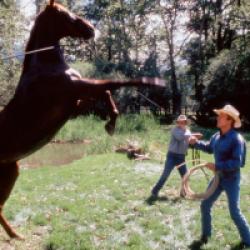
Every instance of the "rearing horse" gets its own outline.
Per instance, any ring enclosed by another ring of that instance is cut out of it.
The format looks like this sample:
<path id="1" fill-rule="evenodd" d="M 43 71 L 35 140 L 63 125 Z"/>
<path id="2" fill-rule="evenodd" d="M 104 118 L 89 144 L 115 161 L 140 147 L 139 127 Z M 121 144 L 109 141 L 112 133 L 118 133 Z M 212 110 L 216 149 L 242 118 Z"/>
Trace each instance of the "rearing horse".
<path id="1" fill-rule="evenodd" d="M 95 100 L 103 100 L 107 104 L 110 120 L 106 125 L 106 130 L 112 134 L 115 127 L 115 121 L 118 113 L 109 90 L 115 89 L 124 86 L 135 86 L 144 85 L 165 87 L 164 81 L 158 79 L 146 78 L 135 80 L 126 81 L 104 80 L 87 79 L 81 78 L 80 74 L 68 66 L 65 61 L 59 43 L 60 39 L 64 37 L 82 38 L 86 40 L 94 37 L 95 31 L 93 26 L 85 20 L 71 13 L 61 5 L 57 4 L 50 0 L 44 11 L 39 14 L 36 20 L 25 51 L 35 50 L 49 46 L 54 46 L 54 49 L 30 55 L 26 55 L 20 80 L 14 96 L 10 102 L 0 114 L 0 223 L 11 238 L 22 238 L 15 231 L 3 216 L 2 209 L 12 190 L 18 176 L 19 169 L 17 161 L 32 153 L 48 143 L 57 132 L 73 114 L 80 100 L 82 106 L 86 107 Z"/>

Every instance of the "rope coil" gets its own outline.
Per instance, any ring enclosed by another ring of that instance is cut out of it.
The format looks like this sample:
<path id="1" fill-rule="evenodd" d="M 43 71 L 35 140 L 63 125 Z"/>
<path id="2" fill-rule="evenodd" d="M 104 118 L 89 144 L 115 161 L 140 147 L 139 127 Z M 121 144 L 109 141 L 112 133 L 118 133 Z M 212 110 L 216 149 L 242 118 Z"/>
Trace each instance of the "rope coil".
<path id="1" fill-rule="evenodd" d="M 203 162 L 203 163 L 197 165 L 188 170 L 187 172 L 182 179 L 181 189 L 184 190 L 185 193 L 187 198 L 195 200 L 207 199 L 214 193 L 217 188 L 219 184 L 219 175 L 216 171 L 214 174 L 214 177 L 210 183 L 209 186 L 205 192 L 199 193 L 195 193 L 191 188 L 189 184 L 189 182 L 191 175 L 193 175 L 196 171 L 201 170 L 204 172 L 204 168 L 207 168 L 206 165 L 207 162 L 203 160 L 199 160 Z M 181 164 L 175 167 L 177 168 L 177 169 L 186 164 L 187 162 L 185 162 Z M 193 160 L 189 161 L 189 162 L 193 162 Z"/>

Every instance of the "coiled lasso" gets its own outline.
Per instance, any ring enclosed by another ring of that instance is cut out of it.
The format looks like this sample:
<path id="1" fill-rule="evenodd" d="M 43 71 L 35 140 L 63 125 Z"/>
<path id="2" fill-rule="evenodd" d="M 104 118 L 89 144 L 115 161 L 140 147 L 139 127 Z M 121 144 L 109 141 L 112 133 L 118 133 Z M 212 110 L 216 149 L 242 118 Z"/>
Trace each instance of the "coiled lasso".
<path id="1" fill-rule="evenodd" d="M 215 191 L 217 188 L 219 184 L 219 175 L 216 171 L 214 174 L 214 177 L 209 185 L 209 186 L 205 192 L 201 193 L 195 193 L 190 187 L 189 182 L 191 175 L 195 173 L 196 171 L 200 169 L 205 173 L 203 168 L 207 168 L 206 165 L 207 162 L 203 160 L 201 160 L 202 163 L 195 166 L 189 169 L 182 179 L 182 185 L 181 187 L 183 191 L 184 189 L 187 198 L 192 199 L 206 199 L 210 197 Z M 186 164 L 188 162 L 185 162 L 181 164 L 175 167 L 177 168 L 177 169 Z"/>

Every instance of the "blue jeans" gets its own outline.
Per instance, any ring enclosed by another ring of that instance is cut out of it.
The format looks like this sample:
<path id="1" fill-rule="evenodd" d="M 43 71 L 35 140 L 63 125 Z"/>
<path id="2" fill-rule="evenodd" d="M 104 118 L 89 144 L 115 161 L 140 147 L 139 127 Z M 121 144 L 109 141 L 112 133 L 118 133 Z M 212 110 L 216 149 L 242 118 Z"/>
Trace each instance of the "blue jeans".
<path id="1" fill-rule="evenodd" d="M 165 162 L 165 166 L 162 174 L 160 178 L 157 183 L 152 190 L 152 194 L 154 195 L 158 195 L 158 193 L 163 186 L 167 180 L 169 176 L 174 168 L 176 166 L 184 162 L 185 162 L 185 155 L 183 154 L 178 154 L 170 152 L 168 152 L 167 157 Z M 182 177 L 186 174 L 187 170 L 186 165 L 183 165 L 182 167 L 178 169 L 180 176 Z"/>
<path id="2" fill-rule="evenodd" d="M 220 177 L 220 183 L 218 187 L 213 194 L 209 198 L 202 201 L 201 206 L 201 211 L 202 231 L 202 235 L 210 237 L 212 228 L 211 227 L 211 209 L 214 203 L 218 198 L 223 191 L 225 190 L 228 201 L 230 215 L 236 226 L 238 230 L 242 240 L 245 244 L 250 245 L 250 231 L 249 226 L 245 218 L 242 214 L 239 205 L 240 207 L 240 171 L 231 176 L 226 178 L 224 177 Z"/>

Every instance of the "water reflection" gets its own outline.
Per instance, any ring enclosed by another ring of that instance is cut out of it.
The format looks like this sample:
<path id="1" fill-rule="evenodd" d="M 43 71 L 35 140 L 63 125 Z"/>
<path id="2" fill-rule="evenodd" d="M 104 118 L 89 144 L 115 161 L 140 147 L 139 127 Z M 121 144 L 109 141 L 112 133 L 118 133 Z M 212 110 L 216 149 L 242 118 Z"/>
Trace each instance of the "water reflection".
<path id="1" fill-rule="evenodd" d="M 87 145 L 83 143 L 66 143 L 60 144 L 56 143 L 52 143 L 47 145 L 35 153 L 19 162 L 20 166 L 25 169 L 30 168 L 36 168 L 46 166 L 59 166 L 63 165 L 68 164 L 76 160 L 81 159 L 84 155 L 84 149 L 85 151 Z"/>

